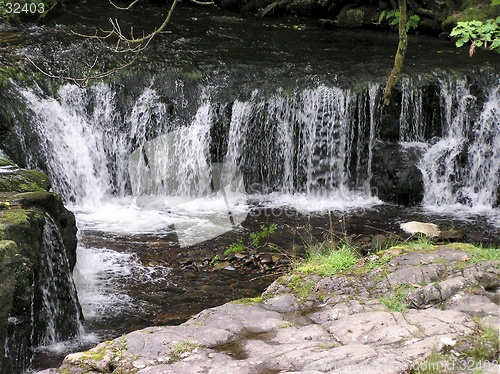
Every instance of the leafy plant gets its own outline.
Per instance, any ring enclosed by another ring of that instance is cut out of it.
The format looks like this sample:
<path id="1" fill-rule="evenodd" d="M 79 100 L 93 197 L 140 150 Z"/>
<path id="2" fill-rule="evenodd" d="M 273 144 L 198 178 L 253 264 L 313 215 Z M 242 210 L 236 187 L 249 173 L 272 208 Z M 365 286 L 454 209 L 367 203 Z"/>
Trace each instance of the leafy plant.
<path id="1" fill-rule="evenodd" d="M 266 239 L 266 243 L 270 235 L 274 233 L 278 227 L 276 223 L 272 223 L 269 227 L 265 227 L 265 225 L 261 225 L 260 228 L 261 230 L 255 233 L 250 233 L 250 237 L 252 244 L 254 247 L 258 247 L 261 239 Z"/>
<path id="2" fill-rule="evenodd" d="M 455 43 L 457 47 L 461 47 L 468 43 L 472 43 L 470 49 L 470 53 L 471 57 L 475 53 L 475 48 L 483 46 L 492 50 L 496 49 L 500 54 L 500 16 L 495 19 L 489 19 L 484 22 L 476 20 L 465 22 L 458 22 L 456 27 L 451 31 L 450 36 L 457 38 Z"/>
<path id="3" fill-rule="evenodd" d="M 240 253 L 244 251 L 245 249 L 245 247 L 241 238 L 238 238 L 237 242 L 230 244 L 228 248 L 224 253 L 224 256 L 227 256 L 234 253 Z"/>
<path id="4" fill-rule="evenodd" d="M 388 11 L 384 10 L 379 14 L 378 24 L 381 24 L 385 22 L 389 23 L 390 26 L 397 26 L 399 22 L 400 12 L 397 10 L 392 10 Z M 405 25 L 405 28 L 407 32 L 413 29 L 417 28 L 420 21 L 420 16 L 416 14 L 413 14 L 409 16 L 407 21 Z"/>
<path id="5" fill-rule="evenodd" d="M 209 265 L 212 266 L 216 266 L 220 261 L 221 263 L 221 260 L 218 254 L 217 254 L 210 260 Z"/>
<path id="6" fill-rule="evenodd" d="M 258 249 L 267 246 L 273 250 L 281 251 L 281 248 L 273 244 L 268 243 L 270 235 L 274 234 L 279 226 L 275 222 L 268 227 L 262 224 L 258 232 L 250 233 L 249 237 L 251 243 L 250 245 L 252 249 Z M 243 238 L 239 238 L 235 243 L 232 243 L 224 253 L 224 257 L 234 253 L 239 253 L 243 252 L 247 249 L 243 242 Z M 263 244 L 261 241 L 264 239 Z"/>

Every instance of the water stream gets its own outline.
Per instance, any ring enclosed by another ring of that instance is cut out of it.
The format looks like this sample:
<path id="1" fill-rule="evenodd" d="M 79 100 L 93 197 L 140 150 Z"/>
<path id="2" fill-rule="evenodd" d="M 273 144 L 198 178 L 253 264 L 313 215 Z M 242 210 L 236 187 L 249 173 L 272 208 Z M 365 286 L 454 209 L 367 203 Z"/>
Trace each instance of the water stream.
<path id="1" fill-rule="evenodd" d="M 412 70 L 402 78 L 400 95 L 395 95 L 400 110 L 390 123 L 382 105 L 383 77 L 391 62 L 384 63 L 390 49 L 382 35 L 360 35 L 312 28 L 299 33 L 290 25 L 268 22 L 259 23 L 230 16 L 185 9 L 164 40 L 151 47 L 145 64 L 115 79 L 82 89 L 66 83 L 54 90 L 37 84 L 13 84 L 10 88 L 26 111 L 15 114 L 15 133 L 27 167 L 44 169 L 52 178 L 53 186 L 76 216 L 79 229 L 78 261 L 73 274 L 88 333 L 102 340 L 152 324 L 178 323 L 202 309 L 236 298 L 258 295 L 272 279 L 225 270 L 215 273 L 181 271 L 180 264 L 191 259 L 204 259 L 262 225 L 277 222 L 281 232 L 274 241 L 286 249 L 302 245 L 300 234 L 309 230 L 320 239 L 329 226 L 328 212 L 346 219 L 348 233 L 363 236 L 385 231 L 398 232 L 400 221 L 416 219 L 462 228 L 468 241 L 498 243 L 500 234 L 500 72 L 493 67 L 467 74 L 471 69 L 450 45 L 416 37 L 408 63 Z M 374 186 L 374 152 L 381 143 L 417 151 L 423 186 L 423 201 L 419 206 L 402 207 L 380 199 Z M 35 367 L 51 366 L 53 356 L 39 357 Z M 353 48 L 344 50 L 346 39 Z"/>

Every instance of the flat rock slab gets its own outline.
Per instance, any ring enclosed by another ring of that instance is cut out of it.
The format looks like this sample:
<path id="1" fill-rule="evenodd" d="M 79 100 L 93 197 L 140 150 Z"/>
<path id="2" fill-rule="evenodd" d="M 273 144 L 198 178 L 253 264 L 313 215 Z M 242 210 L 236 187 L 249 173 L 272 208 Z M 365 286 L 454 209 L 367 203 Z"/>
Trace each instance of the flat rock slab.
<path id="1" fill-rule="evenodd" d="M 273 373 L 405 373 L 423 362 L 432 352 L 440 349 L 449 352 L 457 342 L 480 335 L 477 316 L 498 327 L 500 316 L 496 283 L 500 270 L 499 262 L 463 265 L 465 253 L 446 248 L 433 254 L 425 253 L 403 254 L 398 260 L 392 259 L 383 270 L 386 278 L 380 279 L 381 272 L 374 271 L 355 276 L 347 275 L 325 278 L 311 277 L 315 285 L 307 298 L 300 298 L 287 287 L 287 278 L 270 286 L 262 303 L 245 303 L 231 302 L 218 307 L 205 310 L 179 326 L 153 327 L 135 331 L 111 342 L 103 343 L 89 352 L 67 356 L 62 367 L 56 370 L 46 370 L 45 374 L 69 372 L 74 373 L 121 373 L 136 372 L 141 374 L 224 373 L 252 374 Z M 402 287 L 407 290 L 406 309 L 394 311 L 384 304 L 380 296 L 388 296 Z M 485 372 L 498 372 L 498 365 L 493 364 L 485 368 Z M 412 284 L 417 280 L 428 284 Z"/>

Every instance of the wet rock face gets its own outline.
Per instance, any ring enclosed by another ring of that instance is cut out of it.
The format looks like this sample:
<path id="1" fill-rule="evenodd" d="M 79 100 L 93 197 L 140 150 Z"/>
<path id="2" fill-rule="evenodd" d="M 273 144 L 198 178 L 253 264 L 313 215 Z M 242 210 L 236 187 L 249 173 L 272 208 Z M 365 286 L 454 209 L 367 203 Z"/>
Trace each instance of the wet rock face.
<path id="1" fill-rule="evenodd" d="M 420 366 L 433 351 L 451 355 L 450 360 L 472 348 L 487 323 L 499 329 L 500 311 L 494 297 L 499 291 L 499 261 L 472 263 L 469 253 L 450 246 L 442 246 L 430 251 L 425 250 L 407 253 L 395 249 L 361 260 L 353 273 L 328 277 L 304 275 L 300 282 L 296 281 L 297 274 L 288 274 L 274 282 L 260 299 L 244 299 L 204 311 L 179 326 L 161 327 L 157 326 L 135 331 L 111 342 L 102 343 L 89 351 L 68 355 L 58 372 L 137 372 L 142 374 L 167 373 L 224 372 L 245 373 L 268 372 L 311 372 L 318 373 L 351 370 L 369 373 L 374 372 L 395 373 L 408 372 Z M 497 353 L 494 348 L 485 351 L 483 360 L 485 372 L 497 373 L 499 366 L 494 363 Z M 388 302 L 396 299 L 402 303 L 402 307 Z M 47 370 L 43 374 L 53 374 L 57 371 Z"/>
<path id="2" fill-rule="evenodd" d="M 417 165 L 421 156 L 421 151 L 417 148 L 406 148 L 398 143 L 380 142 L 373 148 L 372 175 L 371 186 L 376 189 L 378 193 L 378 197 L 384 201 L 410 206 L 418 204 L 422 201 L 424 190 L 422 175 Z"/>
<path id="3" fill-rule="evenodd" d="M 2 286 L 0 290 L 0 373 L 17 373 L 23 371 L 29 363 L 32 347 L 36 347 L 45 334 L 44 329 L 37 327 L 38 321 L 47 327 L 46 318 L 36 318 L 43 310 L 43 294 L 40 287 L 47 266 L 44 239 L 48 214 L 52 219 L 64 245 L 56 249 L 57 255 L 67 259 L 68 270 L 71 272 L 76 262 L 76 226 L 73 214 L 66 210 L 59 196 L 49 191 L 50 183 L 48 177 L 41 172 L 20 169 L 7 160 L 0 158 L 0 280 Z M 61 305 L 66 305 L 68 285 L 60 285 L 58 294 L 50 296 L 63 301 Z M 75 331 L 66 331 L 66 335 L 71 336 Z M 56 270 L 54 274 L 59 278 L 59 274 Z"/>

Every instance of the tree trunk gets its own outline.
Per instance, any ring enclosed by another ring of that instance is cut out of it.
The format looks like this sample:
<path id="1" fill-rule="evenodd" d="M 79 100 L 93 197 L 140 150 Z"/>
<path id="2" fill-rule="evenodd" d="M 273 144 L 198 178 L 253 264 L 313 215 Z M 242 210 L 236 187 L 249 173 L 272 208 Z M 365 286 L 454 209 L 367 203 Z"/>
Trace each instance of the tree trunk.
<path id="1" fill-rule="evenodd" d="M 399 19 L 399 23 L 398 27 L 399 31 L 399 40 L 397 52 L 395 57 L 394 66 L 389 76 L 386 86 L 384 94 L 384 105 L 390 105 L 391 92 L 397 78 L 402 68 L 407 47 L 408 43 L 408 38 L 406 30 L 407 16 L 406 0 L 398 0 L 400 14 Z"/>

